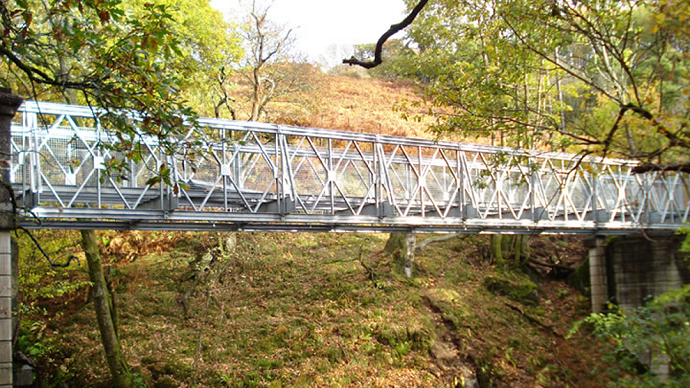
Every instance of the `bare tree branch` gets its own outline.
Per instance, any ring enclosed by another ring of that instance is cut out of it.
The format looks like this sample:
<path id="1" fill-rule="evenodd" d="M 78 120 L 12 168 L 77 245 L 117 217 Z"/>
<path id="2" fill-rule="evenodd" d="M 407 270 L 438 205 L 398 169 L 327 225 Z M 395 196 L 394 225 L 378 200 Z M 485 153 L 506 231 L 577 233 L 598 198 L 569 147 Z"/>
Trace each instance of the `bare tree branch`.
<path id="1" fill-rule="evenodd" d="M 658 172 L 673 171 L 677 172 L 690 173 L 690 162 L 684 162 L 682 163 L 661 164 L 651 163 L 644 163 L 637 166 L 632 169 L 632 174 L 640 174 L 642 173 L 658 171 Z"/>
<path id="2" fill-rule="evenodd" d="M 354 56 L 349 59 L 344 59 L 342 64 L 357 65 L 369 69 L 373 68 L 379 65 L 383 62 L 382 53 L 384 43 L 393 35 L 406 27 L 413 22 L 419 13 L 425 6 L 428 2 L 428 0 L 421 0 L 414 8 L 408 16 L 399 23 L 391 26 L 389 30 L 384 33 L 379 39 L 376 45 L 373 61 L 364 61 L 356 59 Z"/>

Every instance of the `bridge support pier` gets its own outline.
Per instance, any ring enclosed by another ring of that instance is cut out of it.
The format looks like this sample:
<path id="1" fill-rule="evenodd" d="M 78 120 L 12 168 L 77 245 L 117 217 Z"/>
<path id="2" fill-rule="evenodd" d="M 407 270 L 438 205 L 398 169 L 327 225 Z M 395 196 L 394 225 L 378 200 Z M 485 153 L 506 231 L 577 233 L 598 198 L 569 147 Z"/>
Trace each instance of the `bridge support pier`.
<path id="1" fill-rule="evenodd" d="M 589 262 L 592 312 L 603 312 L 608 302 L 613 301 L 625 311 L 630 311 L 645 304 L 648 300 L 671 290 L 680 288 L 686 284 L 690 284 L 690 262 L 687 254 L 679 252 L 683 237 L 674 235 L 668 236 L 656 236 L 650 239 L 642 236 L 629 236 L 614 238 L 609 241 L 602 237 L 597 237 L 584 241 L 589 250 Z"/>
<path id="2" fill-rule="evenodd" d="M 12 268 L 12 240 L 10 232 L 16 228 L 15 212 L 10 181 L 12 148 L 11 147 L 11 121 L 23 100 L 18 96 L 11 94 L 9 90 L 3 89 L 0 93 L 0 388 L 9 388 L 13 386 L 13 321 L 13 298 L 16 294 L 16 288 Z"/>
<path id="3" fill-rule="evenodd" d="M 610 297 L 625 311 L 630 311 L 637 307 L 642 306 L 649 300 L 671 290 L 682 288 L 684 284 L 690 284 L 690 262 L 686 253 L 678 252 L 684 237 L 672 235 L 664 237 L 655 236 L 650 239 L 639 236 L 628 236 L 615 239 L 608 244 L 606 255 L 610 272 L 607 277 L 611 293 Z"/>
<path id="4" fill-rule="evenodd" d="M 655 236 L 651 238 L 643 236 L 628 236 L 615 238 L 609 241 L 599 237 L 588 240 L 592 308 L 593 312 L 603 312 L 609 300 L 615 303 L 625 312 L 632 312 L 635 308 L 643 306 L 646 302 L 666 292 L 681 288 L 686 284 L 690 284 L 690 262 L 686 253 L 678 252 L 684 237 L 673 235 L 668 236 Z M 670 374 L 668 360 L 658 350 L 651 349 L 637 355 L 640 360 L 651 367 L 655 374 L 663 378 Z"/>
<path id="5" fill-rule="evenodd" d="M 589 265 L 590 279 L 591 299 L 592 311 L 596 313 L 603 312 L 610 297 L 609 295 L 607 269 L 606 265 L 607 261 L 605 239 L 601 237 L 595 237 L 586 241 L 585 243 L 589 250 Z"/>

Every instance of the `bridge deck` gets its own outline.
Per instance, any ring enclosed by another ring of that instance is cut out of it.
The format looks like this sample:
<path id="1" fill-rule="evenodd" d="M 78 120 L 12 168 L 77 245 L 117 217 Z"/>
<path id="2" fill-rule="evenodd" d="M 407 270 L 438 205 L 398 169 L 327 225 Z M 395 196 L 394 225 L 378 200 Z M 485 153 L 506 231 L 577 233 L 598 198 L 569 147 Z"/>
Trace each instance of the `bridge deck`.
<path id="1" fill-rule="evenodd" d="M 690 212 L 688 176 L 673 172 L 632 175 L 632 161 L 575 157 L 575 155 L 306 128 L 210 119 L 199 120 L 201 125 L 225 140 L 207 144 L 208 155 L 195 161 L 185 159 L 185 139 L 181 139 L 177 154 L 165 154 L 155 139 L 142 138 L 139 161 L 128 160 L 129 171 L 119 179 L 107 175 L 102 164 L 113 157 L 122 160 L 123 156 L 98 146 L 118 140 L 100 125 L 89 108 L 59 104 L 26 102 L 12 127 L 12 180 L 18 204 L 24 211 L 23 226 L 33 228 L 83 228 L 221 230 L 390 230 L 528 233 L 593 233 L 670 232 L 684 225 Z M 164 164 L 170 167 L 177 186 L 147 183 Z"/>

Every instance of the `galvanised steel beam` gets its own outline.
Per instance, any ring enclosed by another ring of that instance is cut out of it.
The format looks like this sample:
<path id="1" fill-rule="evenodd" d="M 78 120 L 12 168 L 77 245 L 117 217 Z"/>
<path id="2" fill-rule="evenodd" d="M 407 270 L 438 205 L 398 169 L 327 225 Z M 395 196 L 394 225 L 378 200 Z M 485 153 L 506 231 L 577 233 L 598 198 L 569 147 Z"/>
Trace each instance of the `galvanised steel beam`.
<path id="1" fill-rule="evenodd" d="M 96 228 L 195 230 L 359 230 L 488 233 L 596 233 L 671 232 L 683 226 L 690 213 L 688 176 L 671 171 L 632 175 L 633 161 L 583 157 L 577 155 L 348 132 L 203 118 L 198 123 L 220 141 L 203 140 L 208 153 L 194 161 L 185 159 L 186 144 L 194 132 L 179 141 L 176 154 L 163 151 L 155 138 L 141 137 L 141 158 L 127 161 L 130 170 L 121 182 L 104 174 L 104 162 L 121 156 L 100 146 L 118 139 L 98 121 L 98 112 L 85 107 L 46 103 L 26 102 L 12 129 L 12 179 L 18 204 L 23 210 L 25 227 Z M 171 167 L 177 188 L 161 183 L 147 184 L 163 164 Z"/>

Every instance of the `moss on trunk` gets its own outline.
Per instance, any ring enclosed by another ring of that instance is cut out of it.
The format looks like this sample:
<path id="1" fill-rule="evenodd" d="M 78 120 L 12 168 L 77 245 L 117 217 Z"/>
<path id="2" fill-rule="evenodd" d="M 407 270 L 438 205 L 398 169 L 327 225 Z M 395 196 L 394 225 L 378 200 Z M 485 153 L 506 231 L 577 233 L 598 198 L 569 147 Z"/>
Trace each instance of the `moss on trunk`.
<path id="1" fill-rule="evenodd" d="M 110 370 L 113 380 L 113 386 L 117 388 L 129 388 L 134 386 L 134 380 L 122 353 L 120 344 L 118 339 L 112 314 L 113 310 L 110 305 L 111 301 L 107 287 L 102 265 L 101 259 L 96 240 L 95 232 L 92 230 L 81 230 L 82 239 L 81 243 L 87 260 L 90 279 L 92 283 L 92 294 L 95 311 L 108 366 Z"/>

